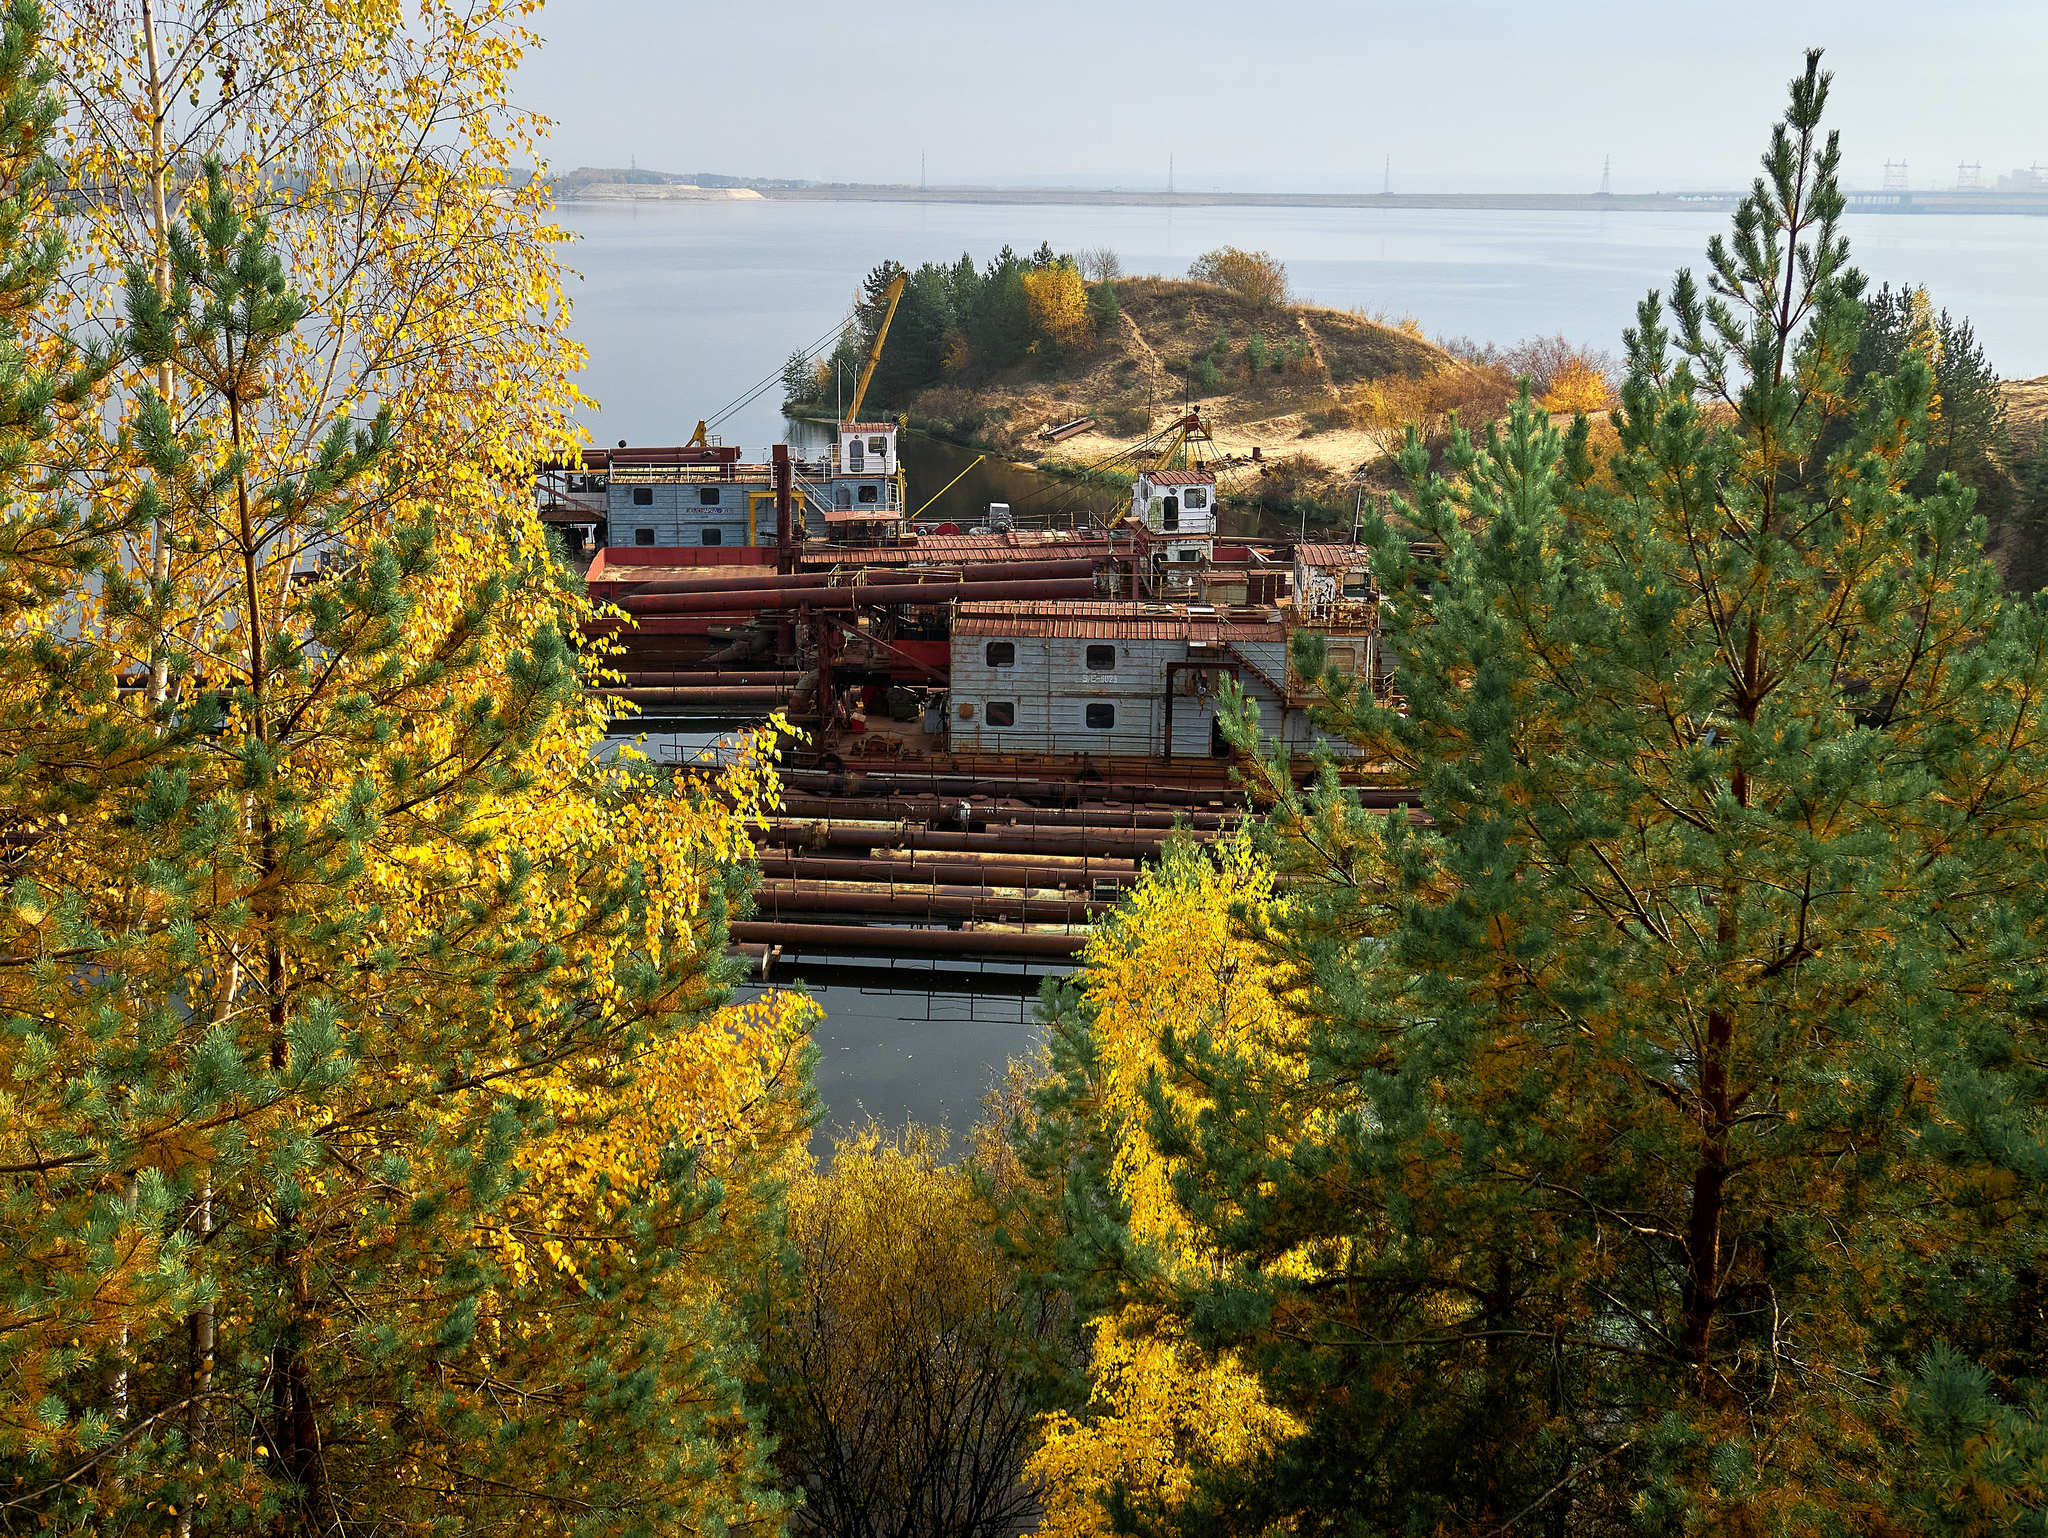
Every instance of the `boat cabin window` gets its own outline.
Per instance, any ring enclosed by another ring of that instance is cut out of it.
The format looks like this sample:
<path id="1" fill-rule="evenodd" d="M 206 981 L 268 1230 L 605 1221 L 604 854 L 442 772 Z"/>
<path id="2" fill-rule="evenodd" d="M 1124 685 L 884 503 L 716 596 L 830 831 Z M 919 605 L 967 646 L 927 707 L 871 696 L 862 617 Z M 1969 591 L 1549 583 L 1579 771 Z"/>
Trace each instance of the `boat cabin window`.
<path id="1" fill-rule="evenodd" d="M 655 542 L 655 531 L 650 528 L 639 528 L 634 531 L 634 542 L 636 546 L 652 546 Z"/>
<path id="2" fill-rule="evenodd" d="M 720 501 L 720 489 L 715 486 L 704 486 L 699 488 L 699 500 L 701 506 L 718 506 Z"/>
<path id="3" fill-rule="evenodd" d="M 875 504 L 878 499 L 878 488 L 872 485 L 862 485 L 858 490 L 858 500 L 864 504 Z"/>
<path id="4" fill-rule="evenodd" d="M 1091 729 L 1112 729 L 1115 724 L 1115 708 L 1111 703 L 1088 703 L 1085 712 L 1085 725 Z"/>
<path id="5" fill-rule="evenodd" d="M 1177 497 L 1170 495 L 1164 498 L 1162 506 L 1161 525 L 1163 530 L 1169 531 L 1178 530 L 1180 509 Z"/>
<path id="6" fill-rule="evenodd" d="M 990 701 L 987 706 L 986 713 L 987 724 L 992 727 L 1013 727 L 1015 723 L 1015 703 L 1010 701 Z"/>
<path id="7" fill-rule="evenodd" d="M 836 510 L 845 510 L 851 507 L 851 497 L 849 488 L 844 485 L 839 485 L 834 488 L 834 505 Z"/>
<path id="8" fill-rule="evenodd" d="M 1199 559 L 1199 551 L 1192 548 L 1184 548 L 1177 552 L 1177 559 L 1181 561 L 1193 561 Z"/>
<path id="9" fill-rule="evenodd" d="M 993 641 L 986 644 L 985 651 L 985 664 L 992 668 L 1014 667 L 1016 658 L 1015 643 L 1008 641 Z"/>
<path id="10" fill-rule="evenodd" d="M 722 544 L 722 530 L 715 527 L 704 527 L 701 532 L 701 543 L 706 546 L 716 546 Z"/>
<path id="11" fill-rule="evenodd" d="M 653 502 L 653 491 L 651 487 L 635 487 L 632 492 L 633 505 L 640 506 L 651 506 Z"/>
<path id="12" fill-rule="evenodd" d="M 877 455 L 885 455 L 887 446 L 884 437 L 876 436 L 868 439 L 868 450 Z"/>
<path id="13" fill-rule="evenodd" d="M 1093 644 L 1086 647 L 1085 664 L 1089 670 L 1103 671 L 1114 670 L 1117 658 L 1116 647 L 1111 644 Z"/>
<path id="14" fill-rule="evenodd" d="M 1207 504 L 1207 493 L 1205 488 L 1190 488 L 1184 495 L 1184 504 L 1190 510 L 1199 510 L 1205 508 Z"/>

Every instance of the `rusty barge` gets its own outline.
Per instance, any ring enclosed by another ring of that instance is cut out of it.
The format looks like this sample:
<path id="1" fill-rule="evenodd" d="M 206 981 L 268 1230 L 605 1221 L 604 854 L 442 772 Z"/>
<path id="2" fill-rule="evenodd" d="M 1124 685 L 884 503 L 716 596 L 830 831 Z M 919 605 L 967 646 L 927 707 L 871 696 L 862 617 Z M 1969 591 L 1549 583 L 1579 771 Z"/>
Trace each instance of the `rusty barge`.
<path id="1" fill-rule="evenodd" d="M 1246 812 L 1217 716 L 1226 677 L 1257 704 L 1264 729 L 1298 751 L 1318 745 L 1290 642 L 1304 628 L 1321 635 L 1330 665 L 1384 695 L 1390 686 L 1377 645 L 1379 596 L 1362 546 L 1231 539 L 1219 530 L 1220 463 L 1196 461 L 1207 432 L 1192 412 L 1160 434 L 1120 517 L 1059 528 L 1021 528 L 998 507 L 981 527 L 919 524 L 907 509 L 896 423 L 842 422 L 830 452 L 804 459 L 780 444 L 758 464 L 714 443 L 588 452 L 578 464 L 544 467 L 536 484 L 542 518 L 579 536 L 591 598 L 603 608 L 587 639 L 610 643 L 608 694 L 623 728 L 716 729 L 782 711 L 807 737 L 788 757 L 787 804 L 763 840 L 756 912 L 732 928 L 736 942 L 761 954 L 1061 961 L 1077 953 L 1090 923 L 1176 831 L 1205 840 L 1227 833 Z M 1371 790 L 1379 804 L 1401 804 L 1400 790 Z"/>

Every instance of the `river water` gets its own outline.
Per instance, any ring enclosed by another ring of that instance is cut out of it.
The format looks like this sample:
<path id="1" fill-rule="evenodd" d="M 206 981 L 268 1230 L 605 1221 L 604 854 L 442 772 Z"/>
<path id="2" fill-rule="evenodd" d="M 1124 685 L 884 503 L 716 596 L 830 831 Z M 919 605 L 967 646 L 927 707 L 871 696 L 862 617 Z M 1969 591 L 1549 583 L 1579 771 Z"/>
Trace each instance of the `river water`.
<path id="1" fill-rule="evenodd" d="M 986 260 L 1001 249 L 1113 247 L 1130 273 L 1182 273 L 1195 255 L 1224 243 L 1268 250 L 1286 263 L 1298 294 L 1323 304 L 1418 320 L 1431 336 L 1506 341 L 1555 332 L 1614 352 L 1641 296 L 1685 265 L 1700 270 L 1708 237 L 1728 227 L 1724 215 L 1416 210 L 952 205 L 766 202 L 566 205 L 574 334 L 591 352 L 583 388 L 601 404 L 588 421 L 597 442 L 671 443 L 777 374 L 788 353 L 835 333 L 864 274 L 882 260 Z M 1031 1001 L 1014 991 L 873 990 L 836 984 L 815 989 L 829 1015 L 819 1034 L 819 1083 L 833 1131 L 871 1114 L 893 1123 L 912 1117 L 965 1130 L 1002 1062 L 1031 1043 Z M 1925 283 L 1939 305 L 1970 317 L 1993 365 L 2010 378 L 2048 373 L 2048 218 L 1858 215 L 1846 221 L 1854 260 L 1872 282 Z M 1034 500 L 1052 508 L 1094 500 L 1013 468 L 980 467 L 926 516 L 972 521 L 990 500 Z M 716 425 L 723 440 L 757 452 L 793 434 L 778 412 L 780 392 L 771 384 Z M 972 456 L 926 442 L 908 450 L 913 498 L 929 496 Z"/>

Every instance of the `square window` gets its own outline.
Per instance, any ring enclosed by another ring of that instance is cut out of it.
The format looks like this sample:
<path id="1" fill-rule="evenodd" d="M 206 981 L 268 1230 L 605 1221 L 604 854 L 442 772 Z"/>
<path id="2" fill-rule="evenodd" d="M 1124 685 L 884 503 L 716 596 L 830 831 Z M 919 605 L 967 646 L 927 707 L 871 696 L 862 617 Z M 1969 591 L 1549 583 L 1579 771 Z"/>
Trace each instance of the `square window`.
<path id="1" fill-rule="evenodd" d="M 1193 561 L 1199 559 L 1199 551 L 1191 548 L 1184 548 L 1177 552 L 1177 559 L 1181 561 Z"/>
<path id="2" fill-rule="evenodd" d="M 634 506 L 651 506 L 653 502 L 653 491 L 651 487 L 635 487 L 632 491 L 632 501 Z"/>
<path id="3" fill-rule="evenodd" d="M 634 531 L 634 542 L 636 546 L 652 546 L 655 542 L 655 531 L 650 528 L 641 528 Z"/>
<path id="4" fill-rule="evenodd" d="M 861 504 L 875 504 L 878 499 L 878 487 L 871 485 L 863 485 L 858 488 L 858 499 Z"/>
<path id="5" fill-rule="evenodd" d="M 1115 707 L 1110 703 L 1088 703 L 1085 712 L 1085 725 L 1091 729 L 1109 729 L 1115 726 Z"/>
<path id="6" fill-rule="evenodd" d="M 1087 646 L 1085 656 L 1085 665 L 1089 670 L 1104 671 L 1115 670 L 1117 657 L 1115 646 L 1110 644 L 1095 644 Z"/>
<path id="7" fill-rule="evenodd" d="M 700 505 L 705 506 L 718 506 L 722 497 L 719 488 L 715 486 L 701 486 L 698 493 Z"/>
<path id="8" fill-rule="evenodd" d="M 868 448 L 870 452 L 879 455 L 885 455 L 887 447 L 886 439 L 880 436 L 868 438 Z"/>
<path id="9" fill-rule="evenodd" d="M 992 701 L 987 704 L 986 717 L 988 725 L 995 727 L 1013 727 L 1015 723 L 1015 703 L 1008 701 Z"/>
<path id="10" fill-rule="evenodd" d="M 1199 510 L 1205 508 L 1207 504 L 1207 493 L 1205 489 L 1197 488 L 1191 488 L 1185 493 L 1184 504 L 1190 510 Z"/>
<path id="11" fill-rule="evenodd" d="M 992 668 L 1001 668 L 1014 667 L 1016 658 L 1015 643 L 1008 641 L 991 641 L 985 647 L 985 664 Z"/>
<path id="12" fill-rule="evenodd" d="M 722 544 L 722 530 L 715 527 L 706 527 L 701 530 L 701 543 L 706 546 L 716 546 Z"/>

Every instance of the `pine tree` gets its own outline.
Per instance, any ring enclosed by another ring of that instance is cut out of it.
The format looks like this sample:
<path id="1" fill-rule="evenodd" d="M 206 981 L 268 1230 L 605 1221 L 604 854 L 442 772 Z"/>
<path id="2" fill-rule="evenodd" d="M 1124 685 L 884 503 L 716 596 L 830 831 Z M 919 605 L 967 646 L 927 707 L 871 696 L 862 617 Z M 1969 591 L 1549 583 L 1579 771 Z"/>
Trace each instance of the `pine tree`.
<path id="1" fill-rule="evenodd" d="M 9 836 L 0 966 L 0 1521 L 74 1527 L 636 1532 L 776 1522 L 779 1507 L 740 1385 L 748 1356 L 729 1303 L 773 1245 L 776 1163 L 799 1142 L 809 1114 L 800 1009 L 724 1010 L 723 915 L 745 879 L 743 820 L 773 787 L 763 741 L 710 794 L 599 762 L 569 643 L 580 607 L 450 459 L 443 510 L 402 494 L 389 415 L 299 418 L 274 385 L 309 305 L 215 162 L 165 241 L 170 280 L 130 267 L 123 350 L 149 380 L 130 403 L 90 395 L 105 369 L 86 355 L 39 375 L 20 356 L 35 300 L 62 258 L 32 197 L 51 112 L 33 8 L 16 0 L 0 45 L 0 105 L 11 123 L 0 271 L 16 298 L 5 377 L 13 432 L 0 459 L 12 625 L 0 668 L 0 800 Z M 97 461 L 46 454 L 40 413 L 70 403 L 117 411 L 124 426 Z M 127 537 L 162 530 L 166 576 Z"/>
<path id="2" fill-rule="evenodd" d="M 1132 1483 L 1107 1501 L 1118 1526 L 1143 1531 L 1871 1533 L 1917 1520 L 1913 1449 L 1939 1428 L 1911 1407 L 1913 1365 L 1951 1335 L 2024 1401 L 2041 1374 L 2028 1291 L 2043 1169 L 2041 809 L 2048 794 L 2048 611 L 2005 601 L 1967 487 L 1948 474 L 1921 492 L 1935 370 L 1913 350 L 1876 373 L 1852 367 L 1865 307 L 1840 229 L 1839 146 L 1820 126 L 1829 83 L 1813 53 L 1703 285 L 1688 271 L 1638 309 L 1608 461 L 1595 463 L 1585 418 L 1560 433 L 1523 393 L 1500 433 L 1455 437 L 1442 475 L 1412 431 L 1402 461 L 1413 495 L 1370 529 L 1402 711 L 1324 670 L 1311 635 L 1295 664 L 1324 688 L 1318 721 L 1419 795 L 1429 826 L 1364 813 L 1331 771 L 1302 796 L 1284 762 L 1264 765 L 1270 852 L 1286 901 L 1240 920 L 1263 943 L 1290 1026 L 1248 1043 L 1195 1017 L 1162 1023 L 1146 1124 L 1196 1267 L 1151 1257 L 1090 1183 L 1076 1179 L 1072 1232 L 1098 1240 L 1073 1262 L 1157 1333 L 1242 1365 L 1297 1430 L 1251 1461 L 1202 1468 L 1181 1500 Z M 1140 984 L 1118 971 L 1088 980 L 1090 997 Z"/>

